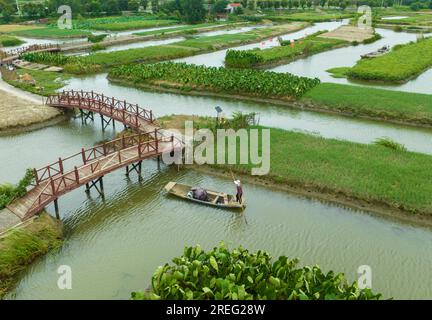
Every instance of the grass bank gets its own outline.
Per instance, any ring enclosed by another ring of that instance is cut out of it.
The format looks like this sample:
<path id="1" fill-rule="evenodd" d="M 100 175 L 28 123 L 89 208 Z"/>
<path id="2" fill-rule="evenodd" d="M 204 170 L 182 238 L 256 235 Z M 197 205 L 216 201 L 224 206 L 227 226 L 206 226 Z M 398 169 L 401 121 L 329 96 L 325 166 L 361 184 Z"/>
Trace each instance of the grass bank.
<path id="1" fill-rule="evenodd" d="M 18 274 L 38 257 L 45 254 L 50 250 L 54 248 L 58 248 L 61 244 L 62 231 L 61 224 L 46 213 L 42 213 L 39 217 L 19 228 L 9 232 L 0 237 L 0 299 L 2 299 L 6 293 L 14 288 Z"/>
<path id="2" fill-rule="evenodd" d="M 307 25 L 306 23 L 295 23 L 279 25 L 263 29 L 258 29 L 236 34 L 229 34 L 206 37 L 199 37 L 185 40 L 168 45 L 163 45 L 103 53 L 101 52 L 82 57 L 64 56 L 60 54 L 34 53 L 25 54 L 21 57 L 28 61 L 60 66 L 65 66 L 65 71 L 76 74 L 85 73 L 95 73 L 114 66 L 138 63 L 151 63 L 200 54 L 238 45 L 256 42 L 266 38 L 292 32 L 301 29 Z"/>
<path id="3" fill-rule="evenodd" d="M 413 222 L 418 222 L 423 219 L 432 225 L 432 199 L 429 195 L 432 191 L 432 156 L 394 149 L 381 145 L 367 145 L 332 139 L 327 139 L 307 134 L 271 128 L 270 135 L 270 171 L 268 175 L 259 177 L 250 175 L 251 169 L 257 165 L 212 166 L 212 171 L 221 172 L 230 169 L 253 180 L 259 181 L 299 193 L 380 213 L 385 213 L 395 217 L 401 217 Z M 199 117 L 193 117 L 195 125 L 200 128 L 205 127 L 209 123 L 215 124 L 215 119 Z M 176 116 L 158 118 L 164 127 L 170 128 L 172 123 L 176 124 L 185 123 L 175 120 Z M 261 130 L 265 127 L 251 127 Z M 182 116 L 183 121 L 188 116 Z"/>
<path id="4" fill-rule="evenodd" d="M 412 78 L 417 76 L 432 66 L 432 38 L 428 38 L 417 42 L 404 45 L 397 45 L 390 52 L 378 57 L 370 59 L 360 59 L 347 73 L 348 77 L 356 79 L 390 82 L 405 82 Z"/>
<path id="5" fill-rule="evenodd" d="M 31 92 L 40 95 L 47 96 L 55 93 L 59 89 L 65 86 L 67 80 L 70 79 L 70 75 L 64 73 L 50 72 L 38 70 L 22 69 L 17 69 L 17 74 L 21 77 L 27 74 L 31 76 L 34 80 L 34 84 L 29 82 L 23 81 L 19 79 L 15 80 L 7 79 L 3 79 L 8 83 L 25 91 Z"/>
<path id="6" fill-rule="evenodd" d="M 17 46 L 22 44 L 26 41 L 22 41 L 21 39 L 11 36 L 4 35 L 0 35 L 0 46 L 2 47 L 6 47 Z"/>
<path id="7" fill-rule="evenodd" d="M 319 32 L 298 40 L 291 46 L 289 41 L 282 41 L 281 46 L 265 49 L 255 49 L 242 51 L 238 50 L 231 50 L 227 51 L 225 59 L 225 65 L 228 67 L 241 68 L 256 68 L 273 66 L 279 64 L 285 64 L 291 62 L 296 59 L 307 57 L 322 52 L 351 44 L 348 41 L 319 37 L 319 35 L 325 32 Z"/>

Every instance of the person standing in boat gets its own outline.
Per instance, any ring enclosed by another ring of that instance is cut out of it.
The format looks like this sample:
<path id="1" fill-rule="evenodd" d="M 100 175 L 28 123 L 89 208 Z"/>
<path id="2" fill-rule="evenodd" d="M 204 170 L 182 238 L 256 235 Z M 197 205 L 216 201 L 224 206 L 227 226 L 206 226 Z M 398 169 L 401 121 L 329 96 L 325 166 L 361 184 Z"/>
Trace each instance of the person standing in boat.
<path id="1" fill-rule="evenodd" d="M 236 199 L 241 205 L 242 201 L 242 196 L 243 192 L 242 187 L 240 180 L 234 180 L 234 182 L 236 186 L 237 191 L 236 195 Z"/>

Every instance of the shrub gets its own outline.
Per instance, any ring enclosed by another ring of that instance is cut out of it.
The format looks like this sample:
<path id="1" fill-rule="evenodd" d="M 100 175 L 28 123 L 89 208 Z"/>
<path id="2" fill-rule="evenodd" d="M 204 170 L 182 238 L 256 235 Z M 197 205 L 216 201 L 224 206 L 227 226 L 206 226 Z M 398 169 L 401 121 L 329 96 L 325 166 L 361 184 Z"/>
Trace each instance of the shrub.
<path id="1" fill-rule="evenodd" d="M 109 35 L 107 34 L 93 35 L 93 34 L 89 36 L 88 37 L 88 41 L 93 43 L 97 43 L 102 41 Z"/>
<path id="2" fill-rule="evenodd" d="M 167 264 L 160 266 L 152 276 L 151 289 L 146 292 L 132 292 L 132 299 L 139 300 L 147 299 L 194 300 L 246 300 L 250 299 L 275 300 L 332 300 L 336 299 L 353 300 L 359 300 L 380 299 L 381 294 L 375 294 L 369 289 L 360 290 L 356 283 L 348 284 L 343 274 L 335 274 L 332 270 L 325 274 L 318 266 L 308 267 L 298 267 L 298 259 L 289 260 L 286 256 L 281 256 L 273 262 L 269 253 L 261 250 L 255 253 L 249 253 L 247 249 L 240 248 L 229 251 L 222 242 L 220 246 L 208 252 L 203 251 L 200 246 L 185 248 L 183 256 L 173 259 L 174 265 Z"/>
<path id="3" fill-rule="evenodd" d="M 393 140 L 387 137 L 381 137 L 383 138 L 379 138 L 374 141 L 374 144 L 384 146 L 384 147 L 399 151 L 405 151 L 407 150 L 405 146 L 396 142 Z"/>
<path id="4" fill-rule="evenodd" d="M 21 197 L 25 195 L 27 191 L 27 187 L 33 182 L 34 176 L 32 169 L 27 169 L 25 174 L 23 178 L 19 181 L 17 185 L 7 184 L 0 184 L 0 209 L 4 208 L 8 204 L 13 200 L 17 198 Z"/>
<path id="5" fill-rule="evenodd" d="M 228 50 L 226 54 L 225 61 L 225 67 L 244 68 L 249 68 L 254 66 L 264 61 L 263 57 L 256 54 L 256 50 Z"/>

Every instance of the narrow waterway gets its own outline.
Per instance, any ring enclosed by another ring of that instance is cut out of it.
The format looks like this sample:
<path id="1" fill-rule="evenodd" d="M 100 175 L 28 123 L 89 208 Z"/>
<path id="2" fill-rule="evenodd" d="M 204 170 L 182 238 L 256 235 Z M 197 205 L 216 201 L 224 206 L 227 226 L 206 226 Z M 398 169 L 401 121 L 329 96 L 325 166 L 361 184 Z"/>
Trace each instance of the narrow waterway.
<path id="1" fill-rule="evenodd" d="M 163 167 L 158 172 L 156 161 L 150 160 L 144 163 L 144 181 L 140 184 L 136 176 L 126 178 L 123 170 L 107 175 L 104 180 L 106 194 L 104 201 L 94 193 L 87 197 L 82 188 L 60 198 L 60 205 L 65 227 L 66 239 L 61 249 L 39 259 L 21 274 L 17 288 L 8 298 L 27 299 L 128 299 L 131 291 L 142 290 L 149 286 L 151 275 L 158 266 L 181 254 L 184 246 L 200 244 L 208 250 L 223 240 L 231 247 L 242 245 L 251 250 L 266 249 L 274 254 L 301 258 L 301 264 L 318 264 L 325 270 L 344 271 L 350 281 L 355 281 L 357 267 L 366 264 L 372 267 L 373 275 L 372 287 L 387 297 L 404 298 L 432 298 L 429 280 L 432 276 L 432 251 L 428 249 L 432 243 L 432 232 L 376 217 L 368 213 L 247 184 L 245 190 L 248 206 L 243 215 L 182 201 L 165 195 L 163 188 L 168 181 L 173 180 L 220 190 L 234 191 L 230 177 L 218 178 L 196 172 Z M 0 172 L 0 181 L 18 181 L 26 168 L 54 161 L 59 155 L 66 155 L 114 134 L 111 130 L 102 135 L 97 121 L 92 125 L 84 126 L 76 119 L 67 123 L 23 134 L 0 138 L 0 151 L 0 161 L 4 169 Z M 57 268 L 65 264 L 72 268 L 72 290 L 59 290 Z"/>
<path id="2" fill-rule="evenodd" d="M 276 106 L 265 103 L 258 103 L 227 99 L 184 95 L 146 91 L 134 88 L 122 86 L 109 82 L 106 78 L 106 73 L 83 78 L 72 78 L 64 89 L 83 90 L 92 90 L 117 97 L 153 110 L 156 116 L 175 114 L 189 114 L 211 116 L 215 116 L 215 107 L 220 105 L 226 115 L 230 115 L 234 112 L 241 111 L 245 113 L 256 112 L 260 119 L 260 124 L 272 127 L 298 131 L 322 136 L 326 138 L 332 138 L 362 143 L 370 143 L 381 137 L 388 137 L 406 146 L 409 150 L 424 153 L 432 153 L 432 130 L 413 128 L 405 126 L 394 125 L 312 112 L 292 110 L 286 107 Z"/>
<path id="3" fill-rule="evenodd" d="M 188 57 L 174 60 L 174 61 L 179 62 L 183 62 L 200 65 L 213 66 L 215 67 L 224 66 L 225 55 L 227 50 L 229 49 L 225 49 L 205 54 Z M 284 40 L 299 39 L 317 32 L 326 30 L 330 31 L 335 29 L 341 26 L 341 25 L 348 24 L 349 20 L 345 19 L 340 21 L 317 23 L 309 27 L 303 29 L 296 32 L 285 34 L 280 37 Z M 259 48 L 263 49 L 279 45 L 276 37 L 271 38 L 260 42 L 236 47 L 230 49 L 240 50 L 246 50 L 250 49 Z"/>
<path id="4" fill-rule="evenodd" d="M 423 93 L 432 93 L 432 69 L 427 70 L 416 78 L 403 84 L 393 85 L 386 85 L 382 84 L 351 81 L 344 78 L 333 78 L 326 70 L 337 67 L 351 67 L 359 60 L 361 55 L 374 51 L 386 45 L 392 47 L 398 44 L 403 44 L 416 40 L 418 34 L 402 32 L 396 32 L 386 29 L 375 29 L 383 38 L 370 44 L 346 47 L 317 54 L 304 59 L 298 60 L 286 65 L 279 66 L 270 70 L 278 72 L 287 72 L 302 76 L 313 77 L 318 77 L 321 81 L 326 82 L 361 85 L 392 90 Z"/>

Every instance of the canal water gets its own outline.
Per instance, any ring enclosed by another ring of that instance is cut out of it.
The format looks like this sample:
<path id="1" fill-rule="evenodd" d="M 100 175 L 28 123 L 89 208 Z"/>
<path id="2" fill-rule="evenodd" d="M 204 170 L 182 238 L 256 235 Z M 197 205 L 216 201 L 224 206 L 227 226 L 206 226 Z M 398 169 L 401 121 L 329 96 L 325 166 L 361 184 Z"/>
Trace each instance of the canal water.
<path id="1" fill-rule="evenodd" d="M 220 105 L 226 115 L 230 115 L 234 112 L 241 111 L 245 113 L 256 112 L 262 125 L 307 133 L 325 137 L 362 143 L 373 143 L 377 138 L 388 137 L 406 146 L 408 150 L 423 153 L 432 153 L 432 131 L 428 129 L 421 129 L 338 116 L 304 111 L 292 110 L 286 107 L 276 106 L 266 103 L 247 102 L 238 100 L 193 96 L 146 91 L 134 88 L 117 85 L 108 81 L 105 74 L 100 74 L 87 77 L 71 79 L 64 90 L 92 90 L 123 99 L 132 103 L 136 103 L 145 108 L 152 109 L 157 117 L 174 114 L 190 114 L 206 116 L 215 116 L 216 112 L 214 108 Z"/>
<path id="2" fill-rule="evenodd" d="M 160 265 L 181 254 L 184 246 L 200 244 L 207 250 L 223 241 L 232 248 L 241 245 L 251 250 L 266 249 L 274 254 L 300 258 L 302 264 L 312 265 L 317 263 L 325 270 L 343 271 L 351 282 L 357 278 L 356 270 L 361 265 L 370 265 L 373 273 L 373 289 L 396 298 L 432 298 L 430 286 L 432 255 L 432 234 L 430 230 L 418 228 L 380 218 L 365 212 L 297 196 L 246 183 L 245 190 L 248 206 L 243 214 L 198 205 L 167 196 L 163 190 L 164 185 L 172 180 L 234 193 L 234 187 L 230 177 L 215 177 L 196 172 L 162 166 L 158 171 L 155 160 L 144 161 L 144 180 L 141 184 L 133 173 L 128 180 L 122 169 L 108 175 L 104 179 L 105 199 L 100 198 L 93 190 L 88 198 L 82 188 L 60 198 L 60 207 L 65 229 L 65 242 L 61 248 L 39 259 L 21 274 L 17 289 L 7 297 L 13 299 L 128 299 L 131 291 L 142 290 L 149 286 L 152 272 Z M 5 168 L 0 173 L 0 181 L 17 181 L 27 167 L 42 165 L 54 161 L 59 156 L 65 156 L 101 140 L 114 137 L 113 130 L 102 134 L 98 120 L 92 125 L 83 126 L 77 119 L 62 124 L 27 133 L 0 138 L 0 150 L 9 150 L 0 154 L 0 162 Z M 59 290 L 57 286 L 57 270 L 62 264 L 72 267 L 73 290 Z M 51 205 L 47 211 L 53 212 Z"/>
<path id="3" fill-rule="evenodd" d="M 370 265 L 373 273 L 373 290 L 384 293 L 384 297 L 431 299 L 432 293 L 429 283 L 431 277 L 432 251 L 428 249 L 432 243 L 432 230 L 420 228 L 378 217 L 370 213 L 245 183 L 244 189 L 248 205 L 243 214 L 197 205 L 167 196 L 163 190 L 164 185 L 171 180 L 233 193 L 235 189 L 230 177 L 214 177 L 197 172 L 162 166 L 159 171 L 155 160 L 144 161 L 143 172 L 144 179 L 141 183 L 133 173 L 128 179 L 122 169 L 107 175 L 104 180 L 105 195 L 104 200 L 93 191 L 88 197 L 81 188 L 60 198 L 60 206 L 66 237 L 64 244 L 60 249 L 40 258 L 21 274 L 17 289 L 7 297 L 13 299 L 128 299 L 131 291 L 143 290 L 149 286 L 151 275 L 158 266 L 182 254 L 183 246 L 200 244 L 207 250 L 223 241 L 232 248 L 241 245 L 251 250 L 266 249 L 276 256 L 284 254 L 291 258 L 299 257 L 302 264 L 312 265 L 317 263 L 324 269 L 344 272 L 350 281 L 355 281 L 359 265 Z M 259 111 L 261 124 L 306 132 L 322 136 L 368 143 L 377 137 L 385 135 L 405 144 L 412 150 L 429 153 L 431 140 L 429 131 L 290 110 L 261 103 L 250 103 L 238 101 L 148 92 L 110 84 L 104 74 L 83 78 L 73 78 L 67 88 L 99 91 L 153 109 L 156 116 L 175 113 L 214 115 L 214 106 L 220 105 L 226 114 L 239 110 L 246 112 Z M 94 124 L 82 125 L 80 120 L 71 120 L 58 125 L 30 132 L 0 137 L 0 159 L 3 169 L 0 173 L 0 181 L 17 182 L 28 167 L 39 167 L 55 161 L 60 156 L 67 156 L 102 140 L 114 138 L 115 130 L 101 131 L 99 117 Z M 65 264 L 72 268 L 73 290 L 59 290 L 57 268 Z M 47 211 L 53 212 L 51 205 Z"/>

